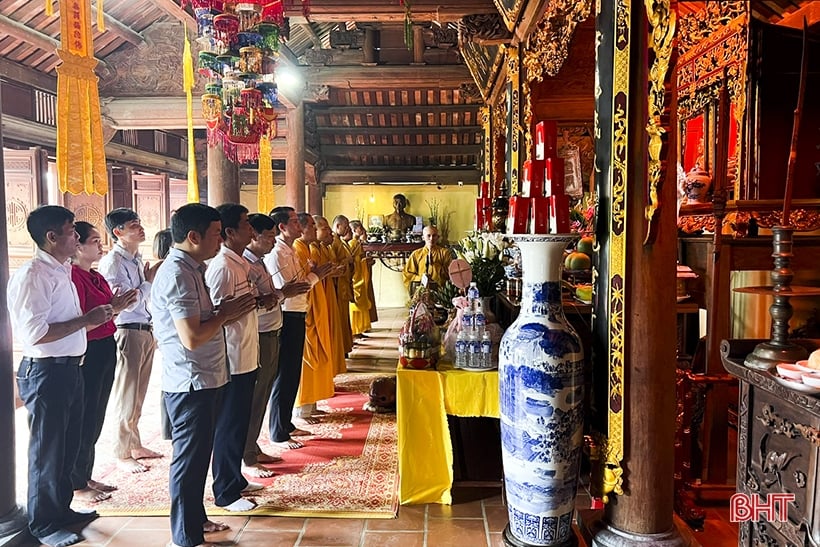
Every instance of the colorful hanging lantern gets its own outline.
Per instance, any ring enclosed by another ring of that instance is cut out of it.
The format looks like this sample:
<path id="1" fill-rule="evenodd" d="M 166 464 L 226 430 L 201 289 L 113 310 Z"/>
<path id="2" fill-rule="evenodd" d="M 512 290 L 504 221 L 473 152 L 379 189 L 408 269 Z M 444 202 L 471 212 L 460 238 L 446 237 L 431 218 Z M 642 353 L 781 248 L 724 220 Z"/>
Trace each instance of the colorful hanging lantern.
<path id="1" fill-rule="evenodd" d="M 246 31 L 251 29 L 257 25 L 262 19 L 262 7 L 259 1 L 243 1 L 236 4 L 235 11 L 239 19 L 241 31 Z"/>
<path id="2" fill-rule="evenodd" d="M 241 90 L 245 88 L 245 84 L 237 78 L 235 74 L 226 74 L 222 81 L 222 103 L 226 108 L 235 104 L 239 101 L 241 95 Z"/>
<path id="3" fill-rule="evenodd" d="M 274 107 L 278 105 L 278 95 L 277 84 L 270 82 L 258 82 L 256 88 L 261 92 L 265 105 L 268 107 Z"/>
<path id="4" fill-rule="evenodd" d="M 247 88 L 242 90 L 240 94 L 243 107 L 247 109 L 252 113 L 257 109 L 262 108 L 263 104 L 262 92 L 255 88 Z"/>
<path id="5" fill-rule="evenodd" d="M 194 13 L 197 23 L 197 36 L 206 40 L 206 43 L 213 39 L 213 33 L 214 29 L 213 25 L 214 13 L 210 8 L 195 8 Z"/>
<path id="6" fill-rule="evenodd" d="M 234 14 L 223 14 L 214 17 L 213 23 L 214 31 L 214 47 L 218 55 L 222 55 L 228 53 L 233 47 L 239 27 L 239 20 Z"/>
<path id="7" fill-rule="evenodd" d="M 260 23 L 256 28 L 256 32 L 261 36 L 261 43 L 258 45 L 268 54 L 277 54 L 279 50 L 279 28 L 277 25 L 270 23 Z"/>
<path id="8" fill-rule="evenodd" d="M 262 38 L 260 34 L 256 32 L 246 31 L 248 32 L 241 32 L 237 33 L 236 38 L 235 48 L 239 50 L 245 47 L 255 46 L 259 47 L 262 42 Z"/>
<path id="9" fill-rule="evenodd" d="M 284 5 L 282 0 L 267 0 L 262 10 L 262 20 L 274 23 L 280 26 L 284 26 L 285 21 L 284 12 Z M 303 0 L 303 7 L 307 2 Z"/>
<path id="10" fill-rule="evenodd" d="M 207 51 L 201 51 L 198 55 L 197 69 L 199 74 L 207 78 L 218 78 L 221 72 L 217 65 L 217 57 L 214 53 Z"/>
<path id="11" fill-rule="evenodd" d="M 240 49 L 240 56 L 239 67 L 242 72 L 249 73 L 258 74 L 262 73 L 262 65 L 263 57 L 262 50 L 255 46 L 248 46 Z"/>
<path id="12" fill-rule="evenodd" d="M 255 129 L 253 122 L 251 118 L 251 113 L 244 106 L 237 106 L 233 108 L 231 117 L 228 137 L 231 142 L 238 143 L 258 143 L 259 137 L 259 133 Z"/>
<path id="13" fill-rule="evenodd" d="M 222 100 L 219 95 L 208 93 L 201 96 L 202 106 L 202 111 L 203 119 L 205 120 L 207 128 L 211 131 L 218 127 L 222 119 Z"/>

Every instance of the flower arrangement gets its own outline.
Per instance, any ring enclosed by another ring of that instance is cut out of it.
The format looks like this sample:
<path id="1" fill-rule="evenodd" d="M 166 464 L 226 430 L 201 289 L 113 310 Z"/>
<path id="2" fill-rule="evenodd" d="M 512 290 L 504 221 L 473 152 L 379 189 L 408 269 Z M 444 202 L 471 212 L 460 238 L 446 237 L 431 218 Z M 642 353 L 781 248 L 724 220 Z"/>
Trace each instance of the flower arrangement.
<path id="1" fill-rule="evenodd" d="M 480 296 L 494 296 L 498 291 L 498 285 L 505 278 L 503 252 L 509 245 L 508 241 L 504 239 L 503 234 L 496 232 L 467 232 L 470 234 L 459 242 L 459 247 L 456 251 L 457 255 L 469 263 L 472 271 L 472 279 L 476 283 Z"/>

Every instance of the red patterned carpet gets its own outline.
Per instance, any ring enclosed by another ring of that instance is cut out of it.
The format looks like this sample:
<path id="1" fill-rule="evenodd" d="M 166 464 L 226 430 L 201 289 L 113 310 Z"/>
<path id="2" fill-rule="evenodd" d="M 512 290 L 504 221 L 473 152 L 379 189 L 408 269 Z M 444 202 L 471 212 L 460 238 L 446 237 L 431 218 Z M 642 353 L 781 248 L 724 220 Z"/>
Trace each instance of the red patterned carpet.
<path id="1" fill-rule="evenodd" d="M 264 424 L 260 445 L 265 452 L 280 455 L 285 461 L 269 466 L 278 474 L 270 479 L 252 479 L 268 486 L 254 498 L 259 508 L 244 514 L 260 515 L 369 518 L 394 518 L 398 507 L 397 487 L 398 481 L 396 414 L 373 414 L 362 409 L 370 382 L 376 374 L 344 374 L 336 378 L 336 395 L 331 399 L 320 403 L 318 407 L 328 413 L 321 418 L 321 423 L 303 427 L 312 431 L 312 436 L 299 438 L 306 443 L 303 449 L 279 451 L 270 446 Z M 131 474 L 117 469 L 104 440 L 97 444 L 98 457 L 94 478 L 103 482 L 120 486 L 111 499 L 93 506 L 101 515 L 161 516 L 169 514 L 168 467 L 172 451 L 170 441 L 163 441 L 159 435 L 158 418 L 150 418 L 150 409 L 140 423 L 145 445 L 166 455 L 160 459 L 142 461 L 153 466 L 147 473 Z M 208 515 L 232 514 L 215 507 L 209 478 L 205 493 Z M 146 421 L 157 424 L 157 428 L 145 429 Z"/>

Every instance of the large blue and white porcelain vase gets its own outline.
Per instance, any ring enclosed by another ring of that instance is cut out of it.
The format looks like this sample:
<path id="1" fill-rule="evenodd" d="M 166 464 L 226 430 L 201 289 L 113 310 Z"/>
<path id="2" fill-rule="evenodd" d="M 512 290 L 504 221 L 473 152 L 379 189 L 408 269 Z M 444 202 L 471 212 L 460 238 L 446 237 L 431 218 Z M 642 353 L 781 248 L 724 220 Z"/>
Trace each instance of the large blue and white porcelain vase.
<path id="1" fill-rule="evenodd" d="M 564 249 L 578 237 L 570 234 L 510 236 L 521 250 L 523 277 L 521 309 L 518 318 L 505 332 L 500 344 L 499 373 L 502 454 L 509 523 L 503 534 L 507 544 L 518 546 L 562 546 L 575 544 L 572 523 L 583 437 L 583 350 L 579 338 L 564 316 L 561 295 L 561 275 Z"/>

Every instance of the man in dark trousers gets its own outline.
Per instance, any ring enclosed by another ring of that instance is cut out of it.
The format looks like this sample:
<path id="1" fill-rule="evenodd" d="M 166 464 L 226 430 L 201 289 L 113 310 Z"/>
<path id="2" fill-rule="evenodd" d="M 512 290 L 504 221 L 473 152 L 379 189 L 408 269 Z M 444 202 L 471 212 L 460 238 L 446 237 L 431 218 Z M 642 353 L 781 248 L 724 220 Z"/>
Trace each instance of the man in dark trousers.
<path id="1" fill-rule="evenodd" d="M 217 309 L 213 304 L 204 280 L 205 261 L 214 257 L 222 244 L 220 213 L 216 210 L 203 204 L 193 203 L 182 207 L 172 216 L 171 225 L 174 247 L 158 270 L 152 288 L 151 297 L 153 318 L 162 359 L 162 389 L 172 428 L 173 456 L 170 467 L 171 522 L 172 540 L 170 547 L 211 546 L 204 543 L 204 532 L 226 528 L 207 520 L 203 502 L 205 481 L 213 447 L 214 431 L 221 393 L 230 379 L 226 360 L 224 326 L 253 311 L 257 303 L 251 293 L 222 301 Z"/>
<path id="2" fill-rule="evenodd" d="M 40 543 L 54 547 L 66 547 L 84 540 L 82 536 L 70 531 L 66 527 L 94 517 L 97 513 L 80 513 L 70 509 L 73 493 L 71 473 L 79 452 L 83 412 L 83 383 L 80 368 L 86 349 L 86 330 L 112 320 L 114 310 L 110 304 L 100 305 L 83 314 L 68 262 L 77 250 L 79 243 L 72 212 L 60 206 L 42 206 L 31 212 L 27 220 L 27 230 L 37 246 L 34 257 L 15 272 L 8 283 L 7 302 L 16 342 L 22 346 L 23 356 L 17 374 L 18 392 L 29 413 L 30 435 L 28 457 L 28 519 L 30 532 Z"/>

